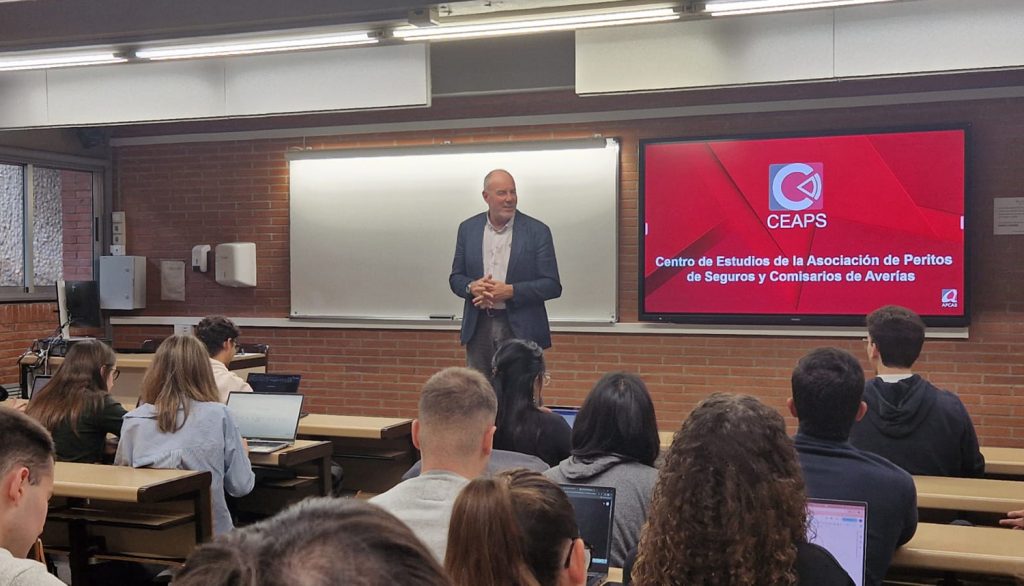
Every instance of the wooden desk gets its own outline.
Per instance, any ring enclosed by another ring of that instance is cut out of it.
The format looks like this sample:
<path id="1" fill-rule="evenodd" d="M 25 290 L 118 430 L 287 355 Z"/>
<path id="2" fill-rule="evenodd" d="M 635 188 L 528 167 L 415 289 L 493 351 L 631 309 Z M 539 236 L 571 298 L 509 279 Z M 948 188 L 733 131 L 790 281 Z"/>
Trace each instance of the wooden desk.
<path id="1" fill-rule="evenodd" d="M 996 447 L 982 447 L 981 452 L 985 459 L 985 471 L 986 475 L 992 475 L 1012 477 L 1024 477 L 1024 449 L 1020 448 Z"/>
<path id="2" fill-rule="evenodd" d="M 914 481 L 917 488 L 918 507 L 924 509 L 937 509 L 1004 514 L 1009 511 L 1024 509 L 1024 482 L 1002 480 L 915 476 Z"/>
<path id="3" fill-rule="evenodd" d="M 1024 575 L 1024 532 L 1001 528 L 960 526 L 920 523 L 912 540 L 896 551 L 891 565 L 897 568 L 968 572 L 989 575 L 1012 576 Z"/>
<path id="4" fill-rule="evenodd" d="M 306 464 L 311 463 L 316 466 L 319 496 L 329 496 L 331 492 L 331 457 L 334 449 L 330 441 L 296 440 L 292 446 L 270 453 L 250 453 L 249 458 L 251 463 L 256 466 L 262 466 L 293 469 L 297 469 Z"/>
<path id="5" fill-rule="evenodd" d="M 105 535 L 107 552 L 133 559 L 150 560 L 144 548 L 154 547 L 149 551 L 155 558 L 183 560 L 192 545 L 208 541 L 212 536 L 211 473 L 182 470 L 138 469 L 128 467 L 58 462 L 55 467 L 54 484 L 54 502 L 47 522 L 45 543 L 50 547 L 61 540 L 53 538 L 62 534 L 66 537 L 73 583 L 80 586 L 87 583 L 86 567 L 89 561 L 89 535 L 103 533 L 103 528 L 119 527 L 124 531 Z M 176 545 L 178 555 L 168 555 L 151 535 L 163 530 L 170 540 L 177 540 L 191 532 L 195 542 Z"/>
<path id="6" fill-rule="evenodd" d="M 659 431 L 660 447 L 661 451 L 666 451 L 671 445 L 673 441 L 674 437 L 675 431 Z"/>
<path id="7" fill-rule="evenodd" d="M 329 441 L 334 445 L 334 457 L 343 467 L 345 471 L 343 486 L 346 490 L 379 493 L 387 491 L 400 481 L 401 477 L 417 459 L 417 454 L 411 440 L 412 419 L 377 417 L 311 414 L 299 420 L 298 433 L 302 438 Z"/>

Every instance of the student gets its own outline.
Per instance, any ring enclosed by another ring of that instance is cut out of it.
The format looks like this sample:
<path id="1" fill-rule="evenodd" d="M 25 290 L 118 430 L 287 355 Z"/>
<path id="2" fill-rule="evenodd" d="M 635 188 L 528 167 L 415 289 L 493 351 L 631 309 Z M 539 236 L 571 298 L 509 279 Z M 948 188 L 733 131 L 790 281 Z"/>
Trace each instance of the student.
<path id="1" fill-rule="evenodd" d="M 505 471 L 492 478 L 479 478 L 469 483 L 459 496 L 453 509 L 445 567 L 455 586 L 505 585 L 528 586 L 582 586 L 586 581 L 590 553 L 579 534 L 572 505 L 565 494 L 556 485 L 539 473 L 523 470 Z"/>
<path id="2" fill-rule="evenodd" d="M 569 456 L 571 451 L 571 429 L 562 417 L 538 406 L 542 404 L 541 398 L 546 376 L 545 364 L 541 348 L 535 342 L 513 338 L 502 344 L 495 353 L 493 360 L 493 380 L 498 399 L 497 426 L 493 448 L 535 455 L 552 467 Z"/>
<path id="3" fill-rule="evenodd" d="M 853 582 L 829 552 L 806 541 L 806 499 L 796 454 L 781 415 L 752 396 L 715 393 L 700 403 L 681 426 L 665 458 L 629 581 L 646 586 L 676 584 L 718 584 L 738 586 L 797 584 L 811 586 L 852 586 Z"/>
<path id="4" fill-rule="evenodd" d="M 227 367 L 237 354 L 237 339 L 240 335 L 240 329 L 227 317 L 216 315 L 206 317 L 200 321 L 195 328 L 195 336 L 205 344 L 217 389 L 220 402 L 226 403 L 228 397 L 231 392 L 253 392 L 251 386 Z"/>
<path id="5" fill-rule="evenodd" d="M 227 407 L 220 402 L 206 352 L 199 340 L 191 335 L 175 335 L 165 340 L 158 349 L 143 381 L 141 400 L 143 404 L 125 415 L 121 438 L 115 458 L 115 464 L 127 466 L 211 471 L 212 475 L 211 491 L 214 517 L 214 533 L 219 535 L 232 530 L 233 524 L 225 501 L 225 491 L 236 498 L 248 494 L 254 487 L 255 477 L 248 458 L 247 449 Z"/>
<path id="6" fill-rule="evenodd" d="M 422 473 L 373 498 L 371 502 L 393 514 L 409 526 L 434 554 L 439 562 L 443 561 L 447 544 L 452 507 L 458 494 L 470 480 L 482 474 L 488 463 L 495 429 L 494 422 L 497 406 L 494 393 L 484 376 L 473 369 L 452 367 L 438 372 L 425 383 L 420 396 L 418 418 L 412 422 L 412 441 L 422 454 Z"/>
<path id="7" fill-rule="evenodd" d="M 35 395 L 29 403 L 27 413 L 42 423 L 51 433 L 56 447 L 57 461 L 100 463 L 103 459 L 107 433 L 119 435 L 126 410 L 109 395 L 119 374 L 114 353 L 109 346 L 97 340 L 83 340 L 72 345 L 63 362 L 47 385 Z"/>
<path id="8" fill-rule="evenodd" d="M 881 456 L 857 449 L 848 440 L 853 423 L 863 417 L 868 406 L 861 400 L 864 388 L 863 370 L 855 358 L 847 352 L 833 348 L 819 348 L 809 353 L 799 361 L 791 376 L 792 396 L 788 401 L 789 410 L 800 422 L 795 442 L 809 497 L 817 498 L 867 502 L 866 585 L 881 585 L 896 549 L 913 537 L 918 523 L 916 493 L 914 481 L 907 472 Z"/>
<path id="9" fill-rule="evenodd" d="M 878 376 L 867 382 L 864 394 L 867 410 L 866 416 L 855 424 L 850 434 L 850 442 L 857 448 L 883 456 L 913 475 L 968 477 L 983 477 L 985 463 L 971 418 L 961 400 L 953 393 L 937 388 L 919 375 L 912 372 L 912 366 L 921 353 L 925 337 L 925 325 L 919 316 L 907 308 L 896 306 L 885 306 L 867 315 L 867 354 Z"/>
<path id="10" fill-rule="evenodd" d="M 543 474 L 558 484 L 562 483 L 615 487 L 616 493 L 610 566 L 622 567 L 628 552 L 636 548 L 642 527 L 647 517 L 650 500 L 657 478 L 657 471 L 654 467 L 660 444 L 654 407 L 646 386 L 637 375 L 618 372 L 606 374 L 599 380 L 584 402 L 577 415 L 572 431 L 572 455 Z"/>
<path id="11" fill-rule="evenodd" d="M 54 446 L 49 434 L 38 422 L 22 413 L 0 406 L 0 502 L 0 586 L 63 586 L 62 582 L 48 573 L 43 564 L 25 558 L 43 530 L 54 483 Z"/>
<path id="12" fill-rule="evenodd" d="M 236 586 L 271 586 L 298 584 L 305 586 L 333 586 L 337 584 L 357 584 L 361 586 L 450 586 L 450 581 L 430 552 L 405 525 L 380 508 L 355 499 L 314 498 L 303 501 L 271 518 L 235 531 L 195 550 L 173 579 L 174 586 L 206 586 L 214 584 Z"/>

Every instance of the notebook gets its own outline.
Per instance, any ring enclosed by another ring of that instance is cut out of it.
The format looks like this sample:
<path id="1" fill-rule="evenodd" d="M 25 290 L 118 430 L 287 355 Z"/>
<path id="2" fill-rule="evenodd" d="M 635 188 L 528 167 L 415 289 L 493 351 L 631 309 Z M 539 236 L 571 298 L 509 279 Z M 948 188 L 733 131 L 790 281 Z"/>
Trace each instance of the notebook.
<path id="1" fill-rule="evenodd" d="M 553 406 L 547 406 L 552 412 L 561 416 L 568 423 L 570 428 L 574 427 L 574 422 L 579 410 L 579 407 Z"/>
<path id="2" fill-rule="evenodd" d="M 866 534 L 867 502 L 808 499 L 808 541 L 820 546 L 829 551 L 853 580 L 856 586 L 864 585 L 866 550 Z"/>
<path id="3" fill-rule="evenodd" d="M 295 374 L 275 374 L 251 372 L 247 375 L 246 381 L 255 392 L 260 393 L 297 393 L 301 379 L 301 375 Z"/>
<path id="4" fill-rule="evenodd" d="M 227 404 L 243 438 L 247 440 L 250 453 L 270 453 L 294 444 L 299 418 L 304 397 L 298 394 L 284 393 L 275 394 L 263 393 L 245 393 L 231 392 L 228 398 Z"/>
<path id="5" fill-rule="evenodd" d="M 587 586 L 604 583 L 607 579 L 609 567 L 609 559 L 612 542 L 612 523 L 614 515 L 615 489 L 611 487 L 561 484 L 561 488 L 565 492 L 573 506 L 581 538 L 591 546 L 591 564 L 588 570 Z"/>

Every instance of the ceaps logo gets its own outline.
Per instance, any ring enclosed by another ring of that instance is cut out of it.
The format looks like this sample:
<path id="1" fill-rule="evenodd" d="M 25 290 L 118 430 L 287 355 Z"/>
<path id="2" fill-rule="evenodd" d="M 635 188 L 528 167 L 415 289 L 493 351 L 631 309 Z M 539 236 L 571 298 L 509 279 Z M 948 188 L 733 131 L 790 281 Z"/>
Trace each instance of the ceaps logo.
<path id="1" fill-rule="evenodd" d="M 790 163 L 788 164 L 772 164 L 769 169 L 770 175 L 770 187 L 769 210 L 774 211 L 793 211 L 818 210 L 823 208 L 822 189 L 823 163 Z"/>

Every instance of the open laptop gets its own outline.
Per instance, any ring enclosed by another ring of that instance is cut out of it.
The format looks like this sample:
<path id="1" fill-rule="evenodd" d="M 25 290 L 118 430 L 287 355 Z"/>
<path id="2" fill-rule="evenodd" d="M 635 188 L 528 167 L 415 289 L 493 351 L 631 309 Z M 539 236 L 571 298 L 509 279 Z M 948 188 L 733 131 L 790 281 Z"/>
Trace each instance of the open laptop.
<path id="1" fill-rule="evenodd" d="M 36 394 L 42 390 L 50 381 L 52 377 L 51 375 L 36 375 L 33 379 L 31 393 L 28 398 L 30 399 L 36 396 Z"/>
<path id="2" fill-rule="evenodd" d="M 820 546 L 829 551 L 853 580 L 856 586 L 863 586 L 865 577 L 867 502 L 818 499 L 808 499 L 808 541 Z"/>
<path id="3" fill-rule="evenodd" d="M 247 376 L 246 381 L 255 393 L 297 393 L 301 380 L 301 375 L 295 374 L 277 374 L 250 372 Z"/>
<path id="4" fill-rule="evenodd" d="M 287 393 L 274 394 L 262 393 L 246 393 L 231 392 L 228 398 L 227 404 L 243 438 L 247 440 L 250 453 L 270 453 L 294 444 L 300 413 L 304 398 L 302 395 Z"/>
<path id="5" fill-rule="evenodd" d="M 547 406 L 552 412 L 561 416 L 568 424 L 571 429 L 574 425 L 575 419 L 579 411 L 579 407 L 555 406 Z"/>
<path id="6" fill-rule="evenodd" d="M 559 485 L 568 497 L 574 508 L 575 515 L 581 538 L 591 546 L 591 564 L 588 571 L 587 586 L 602 584 L 607 580 L 612 539 L 612 524 L 614 516 L 615 488 L 609 487 L 563 484 Z"/>

